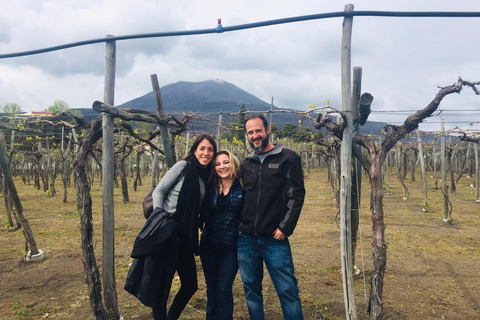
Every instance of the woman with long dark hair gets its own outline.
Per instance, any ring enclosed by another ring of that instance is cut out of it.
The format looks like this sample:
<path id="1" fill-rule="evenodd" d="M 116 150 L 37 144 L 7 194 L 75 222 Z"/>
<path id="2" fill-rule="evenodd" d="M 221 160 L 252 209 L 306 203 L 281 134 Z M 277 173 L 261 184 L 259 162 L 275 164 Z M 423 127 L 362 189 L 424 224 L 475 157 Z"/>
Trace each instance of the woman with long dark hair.
<path id="1" fill-rule="evenodd" d="M 195 140 L 186 157 L 182 160 L 177 162 L 163 177 L 153 192 L 153 203 L 154 211 L 161 210 L 170 215 L 177 224 L 176 231 L 178 235 L 178 253 L 174 269 L 178 274 L 181 282 L 181 286 L 173 301 L 167 314 L 166 305 L 174 273 L 169 274 L 165 282 L 165 288 L 159 288 L 158 298 L 152 306 L 154 319 L 178 319 L 181 313 L 198 288 L 195 259 L 194 255 L 198 253 L 198 218 L 206 191 L 214 185 L 213 158 L 216 152 L 216 142 L 210 134 L 201 134 Z"/>

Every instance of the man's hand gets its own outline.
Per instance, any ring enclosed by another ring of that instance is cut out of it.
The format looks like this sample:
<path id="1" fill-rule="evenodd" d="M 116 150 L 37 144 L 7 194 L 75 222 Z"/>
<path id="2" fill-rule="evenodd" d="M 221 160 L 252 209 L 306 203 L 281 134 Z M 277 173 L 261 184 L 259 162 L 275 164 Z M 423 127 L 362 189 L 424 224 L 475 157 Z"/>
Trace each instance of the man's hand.
<path id="1" fill-rule="evenodd" d="M 284 240 L 286 237 L 286 235 L 281 231 L 277 228 L 273 233 L 274 238 L 278 240 Z"/>

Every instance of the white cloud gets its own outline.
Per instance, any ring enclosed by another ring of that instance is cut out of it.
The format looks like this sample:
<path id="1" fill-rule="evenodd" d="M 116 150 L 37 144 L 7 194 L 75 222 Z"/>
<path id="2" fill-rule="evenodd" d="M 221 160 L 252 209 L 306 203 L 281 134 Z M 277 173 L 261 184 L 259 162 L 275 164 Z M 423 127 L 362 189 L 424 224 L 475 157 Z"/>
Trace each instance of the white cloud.
<path id="1" fill-rule="evenodd" d="M 268 102 L 274 97 L 274 103 L 279 107 L 304 108 L 309 104 L 323 105 L 326 99 L 341 108 L 340 57 L 342 18 L 329 18 L 216 34 L 162 38 L 147 38 L 117 42 L 117 72 L 115 101 L 119 104 L 151 92 L 150 74 L 157 74 L 161 86 L 180 81 L 201 81 L 209 79 L 220 79 L 230 82 Z M 248 23 L 312 14 L 343 11 L 345 3 L 304 0 L 290 2 L 244 0 L 240 1 L 188 0 L 171 1 L 147 0 L 60 1 L 18 0 L 3 4 L 0 13 L 0 53 L 7 53 L 30 50 L 113 35 L 124 35 L 214 28 L 219 17 L 225 27 Z M 352 66 L 361 66 L 363 70 L 362 89 L 375 95 L 373 110 L 393 111 L 423 108 L 428 104 L 440 87 L 452 84 L 460 76 L 468 80 L 479 80 L 480 69 L 477 61 L 478 43 L 474 35 L 480 26 L 480 18 L 410 18 L 354 17 L 352 44 Z M 26 57 L 12 58 L 0 60 L 0 105 L 15 101 L 25 110 L 43 110 L 56 99 L 61 99 L 76 107 L 89 107 L 93 101 L 103 98 L 103 84 L 105 44 L 102 43 Z M 403 1 L 357 0 L 354 10 L 399 11 L 480 11 L 480 3 L 465 0 L 453 2 L 444 0 Z M 460 109 L 479 108 L 478 98 L 465 90 L 462 94 L 446 99 L 444 104 Z M 385 113 L 373 113 L 370 119 L 380 121 L 395 119 L 403 122 L 404 116 Z M 480 122 L 480 118 L 472 116 L 468 119 Z"/>

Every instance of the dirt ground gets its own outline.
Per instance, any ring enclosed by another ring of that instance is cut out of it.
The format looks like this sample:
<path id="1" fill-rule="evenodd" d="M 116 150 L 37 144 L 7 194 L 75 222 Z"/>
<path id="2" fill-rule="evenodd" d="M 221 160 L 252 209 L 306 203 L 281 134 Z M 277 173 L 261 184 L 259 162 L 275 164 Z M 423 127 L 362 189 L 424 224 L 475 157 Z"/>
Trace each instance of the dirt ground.
<path id="1" fill-rule="evenodd" d="M 449 196 L 453 206 L 453 224 L 443 223 L 443 202 L 441 191 L 428 189 L 429 213 L 422 212 L 423 200 L 420 175 L 415 182 L 406 180 L 412 199 L 403 200 L 403 192 L 397 178 L 391 175 L 388 180 L 394 194 L 385 195 L 386 242 L 388 246 L 387 267 L 383 291 L 385 319 L 479 319 L 480 305 L 480 203 L 475 203 L 474 179 L 463 176 L 457 186 L 457 193 Z M 46 259 L 40 263 L 24 262 L 24 238 L 21 231 L 10 233 L 4 228 L 0 235 L 0 319 L 92 319 L 82 261 L 79 224 L 80 219 L 75 207 L 73 186 L 69 191 L 69 203 L 62 203 L 60 180 L 57 187 L 59 196 L 51 197 L 30 185 L 23 185 L 19 179 L 16 185 L 39 249 L 45 250 Z M 335 222 L 336 208 L 333 194 L 327 180 L 325 171 L 315 171 L 306 176 L 307 199 L 297 227 L 290 239 L 306 319 L 345 319 L 341 274 L 339 230 Z M 134 239 L 144 222 L 140 201 L 148 188 L 144 191 L 130 192 L 131 203 L 127 204 L 121 202 L 120 188 L 116 188 L 115 213 L 116 273 L 119 310 L 124 319 L 152 319 L 150 308 L 142 306 L 138 300 L 123 290 Z M 371 249 L 371 214 L 369 208 L 369 183 L 364 179 L 362 196 L 360 240 L 356 253 L 356 264 L 362 271 L 355 279 L 356 303 L 359 319 L 368 319 L 366 308 L 369 292 L 370 272 L 372 268 Z M 204 319 L 206 300 L 203 273 L 197 259 L 199 289 L 183 313 L 181 319 Z M 101 268 L 101 186 L 97 183 L 91 187 L 94 198 L 94 221 L 97 263 Z M 283 319 L 274 288 L 266 274 L 264 284 L 266 319 Z M 234 285 L 235 310 L 233 319 L 248 319 L 241 280 L 238 275 Z M 178 278 L 171 289 L 178 290 Z M 430 172 L 428 184 L 434 186 Z"/>

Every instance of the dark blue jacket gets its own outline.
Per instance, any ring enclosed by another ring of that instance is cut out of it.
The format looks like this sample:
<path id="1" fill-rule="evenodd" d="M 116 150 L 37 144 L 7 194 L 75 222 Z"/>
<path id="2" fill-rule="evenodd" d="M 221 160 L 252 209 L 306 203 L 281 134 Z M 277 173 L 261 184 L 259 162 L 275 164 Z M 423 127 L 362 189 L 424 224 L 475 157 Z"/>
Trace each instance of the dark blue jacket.
<path id="1" fill-rule="evenodd" d="M 241 213 L 244 201 L 244 191 L 237 178 L 233 182 L 227 197 L 227 210 L 223 213 L 217 206 L 218 196 L 218 192 L 214 192 L 210 196 L 210 200 L 208 208 L 206 208 L 209 212 L 201 238 L 203 243 L 214 247 L 219 250 L 235 250 L 237 246 L 238 231 Z"/>

